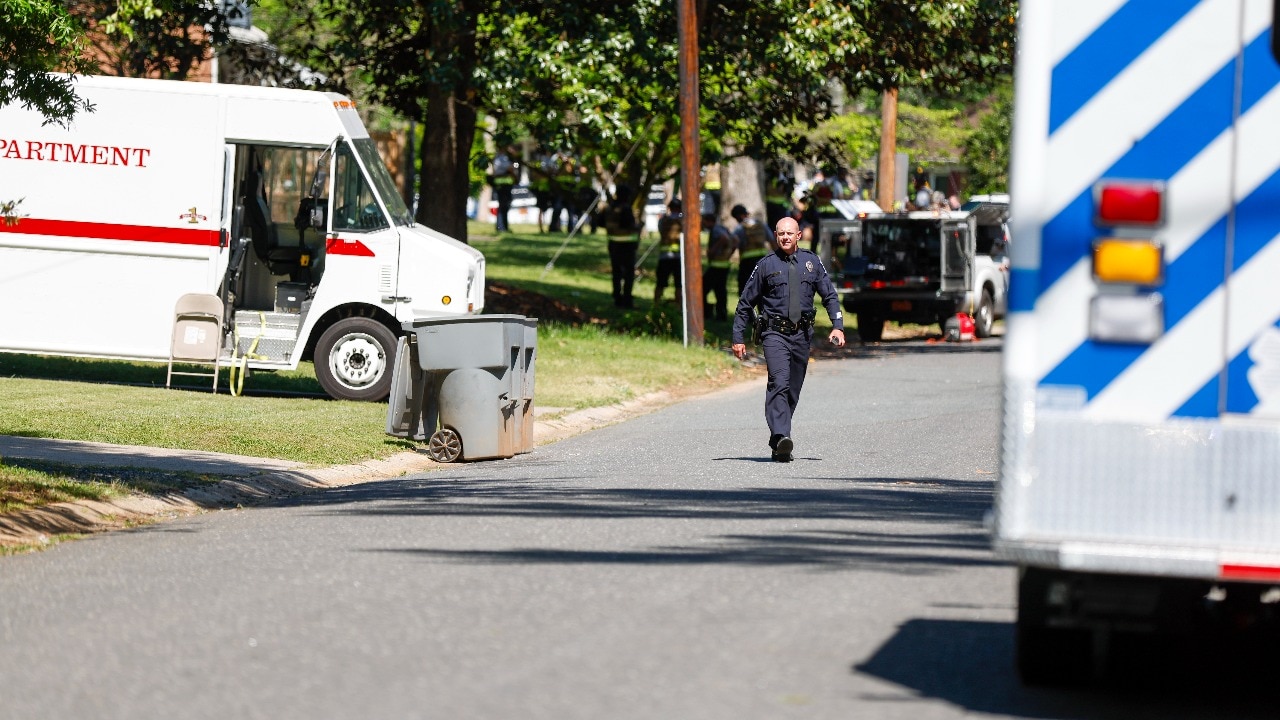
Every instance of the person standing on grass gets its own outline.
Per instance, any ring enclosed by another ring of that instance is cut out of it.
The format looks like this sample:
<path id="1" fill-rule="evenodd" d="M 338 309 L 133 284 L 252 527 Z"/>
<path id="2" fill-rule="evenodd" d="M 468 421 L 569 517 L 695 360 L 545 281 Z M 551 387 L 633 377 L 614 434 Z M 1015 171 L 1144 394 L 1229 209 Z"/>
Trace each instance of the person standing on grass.
<path id="1" fill-rule="evenodd" d="M 681 300 L 682 284 L 681 250 L 682 236 L 682 202 L 678 199 L 672 199 L 668 204 L 668 213 L 658 219 L 659 248 L 654 299 L 655 306 L 661 302 L 663 293 L 669 282 L 674 285 L 675 297 L 677 302 Z"/>
<path id="2" fill-rule="evenodd" d="M 742 292 L 736 311 L 732 334 L 732 350 L 739 360 L 746 354 L 745 337 L 754 321 L 761 329 L 761 343 L 768 370 L 765 410 L 772 459 L 776 462 L 791 462 L 794 445 L 791 435 L 792 421 L 807 371 L 814 318 L 814 294 L 819 294 L 833 327 L 828 339 L 838 348 L 845 344 L 842 315 L 837 293 L 819 257 L 810 251 L 797 249 L 802 230 L 792 217 L 784 217 L 776 227 L 777 249 L 757 262 Z M 754 314 L 758 305 L 760 316 L 758 321 Z"/>
<path id="3" fill-rule="evenodd" d="M 711 304 L 707 302 L 706 296 L 709 292 L 715 297 L 714 320 L 723 321 L 727 319 L 727 281 L 730 271 L 731 258 L 737 245 L 736 240 L 729 229 L 717 221 L 715 215 L 708 215 L 703 218 L 704 224 L 710 228 L 707 249 L 707 264 L 704 270 L 703 281 L 703 291 L 704 317 L 708 319 L 712 317 L 713 309 Z"/>
<path id="4" fill-rule="evenodd" d="M 625 185 L 618 185 L 612 198 L 604 211 L 604 223 L 608 237 L 608 248 L 611 265 L 613 301 L 617 308 L 634 308 L 633 291 L 639 232 L 634 211 L 631 206 L 632 195 L 629 187 Z"/>
<path id="5" fill-rule="evenodd" d="M 774 244 L 773 234 L 766 225 L 756 218 L 751 216 L 745 206 L 738 204 L 731 209 L 731 215 L 739 224 L 736 234 L 739 245 L 738 289 L 741 294 L 756 262 L 766 256 L 773 250 Z"/>

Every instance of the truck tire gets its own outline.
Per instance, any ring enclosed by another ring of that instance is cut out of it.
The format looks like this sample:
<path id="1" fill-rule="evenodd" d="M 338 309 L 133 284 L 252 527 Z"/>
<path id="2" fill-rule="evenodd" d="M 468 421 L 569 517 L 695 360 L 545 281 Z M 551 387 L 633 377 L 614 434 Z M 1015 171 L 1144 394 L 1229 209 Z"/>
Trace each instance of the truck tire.
<path id="1" fill-rule="evenodd" d="M 994 304 L 990 292 L 983 288 L 974 316 L 975 334 L 978 338 L 987 338 L 991 335 L 994 322 Z"/>
<path id="2" fill-rule="evenodd" d="M 862 313 L 857 314 L 857 328 L 859 336 L 862 342 L 878 342 L 882 339 L 884 325 L 885 321 L 880 318 Z"/>
<path id="3" fill-rule="evenodd" d="M 380 322 L 366 317 L 350 317 L 339 321 L 327 329 L 320 337 L 315 348 L 314 363 L 317 379 L 325 391 L 334 399 L 380 402 L 388 397 L 393 376 L 396 342 L 395 334 Z"/>
<path id="4" fill-rule="evenodd" d="M 1024 568 L 1019 579 L 1017 614 L 1015 629 L 1015 648 L 1017 669 L 1023 684 L 1037 686 L 1059 686 L 1079 683 L 1089 678 L 1092 670 L 1092 637 L 1088 630 L 1077 628 L 1050 628 L 1047 596 L 1054 573 L 1038 568 Z"/>

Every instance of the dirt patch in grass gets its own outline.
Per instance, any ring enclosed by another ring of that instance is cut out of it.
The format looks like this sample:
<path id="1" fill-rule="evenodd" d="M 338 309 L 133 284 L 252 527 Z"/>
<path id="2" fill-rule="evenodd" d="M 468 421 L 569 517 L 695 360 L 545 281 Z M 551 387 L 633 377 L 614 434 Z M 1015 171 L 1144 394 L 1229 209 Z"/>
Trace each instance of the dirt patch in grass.
<path id="1" fill-rule="evenodd" d="M 488 281 L 486 285 L 485 302 L 485 312 L 489 314 L 513 314 L 537 318 L 543 323 L 553 322 L 576 326 L 604 323 L 603 319 L 593 317 L 577 306 L 562 300 L 494 281 Z"/>

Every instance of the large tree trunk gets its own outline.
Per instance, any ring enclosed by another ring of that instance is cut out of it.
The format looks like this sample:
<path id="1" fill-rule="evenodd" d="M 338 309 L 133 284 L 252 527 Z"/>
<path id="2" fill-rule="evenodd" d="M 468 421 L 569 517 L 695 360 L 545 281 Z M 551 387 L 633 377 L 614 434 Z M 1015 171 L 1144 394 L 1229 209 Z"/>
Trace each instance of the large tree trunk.
<path id="1" fill-rule="evenodd" d="M 722 183 L 719 216 L 721 222 L 726 222 L 730 217 L 729 212 L 734 205 L 742 204 L 752 216 L 764 223 L 766 219 L 763 186 L 763 175 L 759 162 L 749 157 L 738 157 L 721 165 L 721 179 Z M 727 150 L 734 149 L 727 146 Z"/>
<path id="2" fill-rule="evenodd" d="M 434 85 L 429 92 L 420 155 L 422 171 L 416 221 L 461 241 L 467 242 L 466 206 L 469 190 L 469 162 L 477 115 L 473 107 L 446 90 Z"/>
<path id="3" fill-rule="evenodd" d="M 460 7 L 460 12 L 447 18 L 453 21 L 449 27 L 438 25 L 431 35 L 432 52 L 442 56 L 453 54 L 457 59 L 458 72 L 452 87 L 446 83 L 432 83 L 427 91 L 423 141 L 420 149 L 421 167 L 421 180 L 416 221 L 463 242 L 467 241 L 466 204 L 469 193 L 469 164 L 477 117 L 476 109 L 467 99 L 473 79 L 476 54 L 476 13 Z"/>

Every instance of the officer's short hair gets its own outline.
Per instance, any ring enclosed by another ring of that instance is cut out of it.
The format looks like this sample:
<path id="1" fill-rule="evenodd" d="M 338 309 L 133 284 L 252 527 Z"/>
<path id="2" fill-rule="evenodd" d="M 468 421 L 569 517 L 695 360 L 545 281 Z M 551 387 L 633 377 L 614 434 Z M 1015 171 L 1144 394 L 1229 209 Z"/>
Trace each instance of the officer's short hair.
<path id="1" fill-rule="evenodd" d="M 738 204 L 733 207 L 730 212 L 731 216 L 736 218 L 750 214 L 744 205 Z"/>

